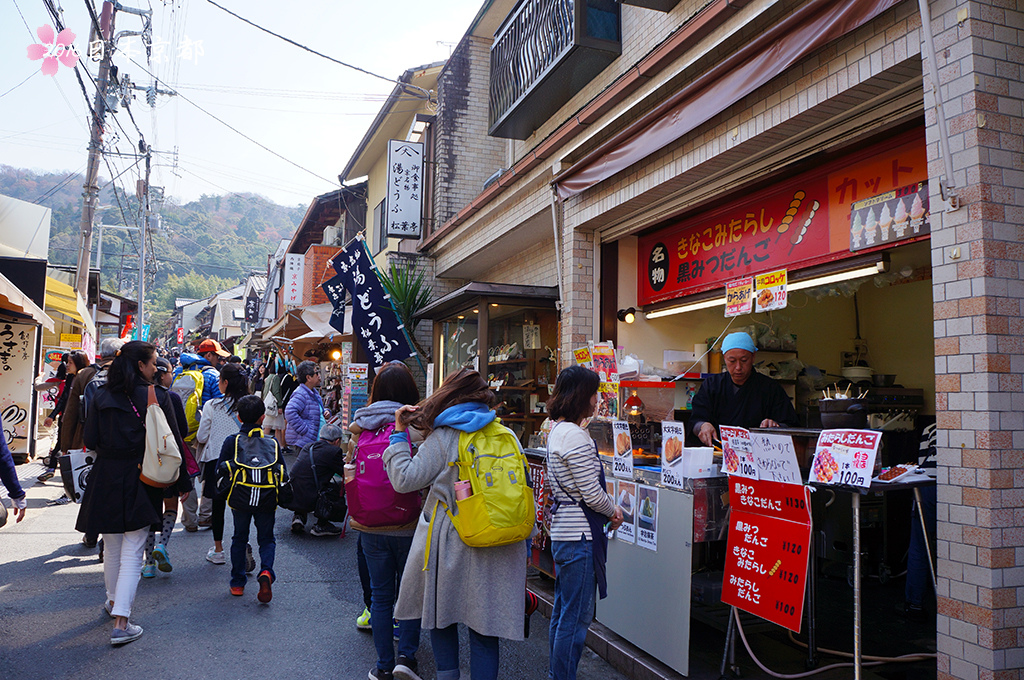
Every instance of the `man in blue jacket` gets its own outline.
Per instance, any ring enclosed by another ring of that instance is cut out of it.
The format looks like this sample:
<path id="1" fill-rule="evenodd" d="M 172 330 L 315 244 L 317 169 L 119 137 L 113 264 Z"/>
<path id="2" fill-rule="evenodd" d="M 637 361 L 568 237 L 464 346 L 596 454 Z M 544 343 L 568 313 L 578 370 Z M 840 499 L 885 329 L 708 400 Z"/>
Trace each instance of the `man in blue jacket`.
<path id="1" fill-rule="evenodd" d="M 317 440 L 323 414 L 323 402 L 317 391 L 321 381 L 318 366 L 312 361 L 302 361 L 297 368 L 296 377 L 299 384 L 290 397 L 285 408 L 285 416 L 287 424 L 286 435 L 286 444 L 297 451 Z"/>

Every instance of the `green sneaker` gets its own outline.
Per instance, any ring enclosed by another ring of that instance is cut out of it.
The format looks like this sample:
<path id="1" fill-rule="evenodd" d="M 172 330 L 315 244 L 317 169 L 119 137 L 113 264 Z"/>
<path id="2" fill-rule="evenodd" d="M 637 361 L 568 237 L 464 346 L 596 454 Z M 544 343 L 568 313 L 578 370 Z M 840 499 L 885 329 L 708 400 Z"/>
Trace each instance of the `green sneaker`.
<path id="1" fill-rule="evenodd" d="M 365 607 L 362 614 L 357 617 L 356 624 L 357 628 L 362 630 L 366 630 L 371 629 L 371 625 L 370 612 Z"/>

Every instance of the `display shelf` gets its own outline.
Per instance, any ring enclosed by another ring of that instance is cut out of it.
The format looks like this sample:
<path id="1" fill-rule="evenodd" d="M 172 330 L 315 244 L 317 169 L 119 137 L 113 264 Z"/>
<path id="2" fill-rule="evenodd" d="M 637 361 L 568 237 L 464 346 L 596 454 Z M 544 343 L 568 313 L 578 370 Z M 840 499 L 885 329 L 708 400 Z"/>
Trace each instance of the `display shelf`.
<path id="1" fill-rule="evenodd" d="M 501 361 L 489 361 L 488 365 L 492 367 L 496 366 L 511 365 L 519 365 L 528 363 L 529 359 L 523 358 L 521 359 L 513 359 Z"/>
<path id="2" fill-rule="evenodd" d="M 506 386 L 500 386 L 502 387 L 491 388 L 497 391 L 510 391 L 527 392 L 531 392 L 537 389 L 536 387 L 528 387 Z"/>

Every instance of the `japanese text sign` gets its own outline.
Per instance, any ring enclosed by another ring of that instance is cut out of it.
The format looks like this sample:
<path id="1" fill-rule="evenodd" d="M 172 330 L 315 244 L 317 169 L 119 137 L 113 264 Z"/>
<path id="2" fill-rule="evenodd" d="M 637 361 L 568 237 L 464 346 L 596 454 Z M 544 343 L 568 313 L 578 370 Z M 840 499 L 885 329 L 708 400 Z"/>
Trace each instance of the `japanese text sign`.
<path id="1" fill-rule="evenodd" d="M 423 167 L 423 144 L 418 142 L 409 142 L 402 140 L 388 140 L 388 190 L 386 203 L 387 211 L 385 232 L 388 237 L 401 238 L 420 238 L 421 230 Z"/>
<path id="2" fill-rule="evenodd" d="M 176 342 L 179 346 L 184 344 L 184 327 L 178 327 L 176 331 Z"/>
<path id="3" fill-rule="evenodd" d="M 762 480 L 758 481 L 732 477 L 730 481 L 730 522 L 723 582 L 722 601 L 796 632 L 800 632 L 808 567 L 811 526 L 809 488 Z"/>
<path id="4" fill-rule="evenodd" d="M 785 308 L 787 304 L 787 271 L 784 269 L 776 271 L 757 275 L 755 279 L 754 296 L 756 312 L 772 311 Z"/>
<path id="5" fill-rule="evenodd" d="M 352 328 L 366 351 L 374 368 L 393 360 L 401 361 L 413 355 L 405 336 L 404 325 L 400 323 L 387 294 L 376 273 L 376 268 L 361 239 L 355 239 L 331 260 L 338 275 L 321 286 L 331 300 L 335 310 L 330 322 L 334 328 L 339 309 L 337 295 L 331 292 L 330 286 L 340 284 L 352 295 Z"/>
<path id="6" fill-rule="evenodd" d="M 876 456 L 881 440 L 881 432 L 865 430 L 855 430 L 835 429 L 822 431 L 818 438 L 811 470 L 811 481 L 826 484 L 855 486 L 865 488 L 870 487 Z"/>
<path id="7" fill-rule="evenodd" d="M 294 306 L 303 305 L 304 270 L 304 258 L 302 254 L 292 253 L 288 253 L 285 257 L 285 263 L 283 293 L 283 301 L 285 305 Z"/>
<path id="8" fill-rule="evenodd" d="M 723 451 L 723 470 L 729 475 L 736 475 L 751 479 L 758 479 L 757 465 L 754 458 L 750 432 L 743 428 L 722 425 L 719 429 Z"/>
<path id="9" fill-rule="evenodd" d="M 33 434 L 32 425 L 33 382 L 35 377 L 34 360 L 37 326 L 3 321 L 0 326 L 0 410 L 5 438 L 12 453 L 28 453 L 30 449 L 30 440 Z"/>
<path id="10" fill-rule="evenodd" d="M 797 485 L 802 485 L 802 481 L 792 437 L 787 435 L 759 433 L 750 433 L 754 459 L 758 470 L 758 479 Z"/>
<path id="11" fill-rule="evenodd" d="M 683 489 L 684 465 L 684 457 L 685 423 L 673 421 L 662 421 L 661 481 L 665 487 Z"/>
<path id="12" fill-rule="evenodd" d="M 612 431 L 614 455 L 613 460 L 613 476 L 620 478 L 630 480 L 634 478 L 633 463 L 632 442 L 628 422 L 615 419 L 612 423 Z"/>
<path id="13" fill-rule="evenodd" d="M 630 481 L 620 480 L 618 486 L 618 494 L 615 502 L 623 509 L 623 521 L 616 533 L 618 540 L 628 543 L 636 543 L 636 513 L 637 499 L 636 484 Z"/>
<path id="14" fill-rule="evenodd" d="M 928 182 L 921 182 L 893 190 L 852 204 L 850 219 L 850 251 L 857 251 L 881 244 L 910 239 L 930 232 Z"/>
<path id="15" fill-rule="evenodd" d="M 725 317 L 733 317 L 748 314 L 752 311 L 753 295 L 753 277 L 746 277 L 726 283 L 726 294 Z"/>
<path id="16" fill-rule="evenodd" d="M 244 320 L 248 323 L 256 323 L 259 319 L 259 315 L 260 299 L 254 294 L 252 294 L 246 298 L 244 309 Z"/>

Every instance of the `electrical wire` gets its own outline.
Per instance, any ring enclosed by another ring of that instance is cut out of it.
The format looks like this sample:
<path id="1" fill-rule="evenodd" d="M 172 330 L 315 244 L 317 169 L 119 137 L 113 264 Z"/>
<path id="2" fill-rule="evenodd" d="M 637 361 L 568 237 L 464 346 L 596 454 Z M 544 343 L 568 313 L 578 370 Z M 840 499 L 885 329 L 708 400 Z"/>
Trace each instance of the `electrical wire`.
<path id="1" fill-rule="evenodd" d="M 733 612 L 736 622 L 737 630 L 748 654 L 760 669 L 773 677 L 785 680 L 795 680 L 808 677 L 839 668 L 850 668 L 855 664 L 846 662 L 832 664 L 801 673 L 791 674 L 783 674 L 775 672 L 766 667 L 754 654 L 746 637 L 740 619 L 739 610 L 734 607 Z M 883 660 L 875 660 L 862 663 L 862 667 L 882 665 L 886 663 L 908 663 L 925 660 L 931 658 L 936 658 L 936 654 L 912 654 L 895 657 L 876 657 Z M 847 653 L 838 653 L 843 656 Z M 866 660 L 870 657 L 862 657 Z"/>
<path id="2" fill-rule="evenodd" d="M 33 70 L 31 74 L 23 80 L 6 91 L 0 94 L 0 98 L 2 98 L 9 94 L 18 88 L 40 72 L 39 70 Z"/>
<path id="3" fill-rule="evenodd" d="M 172 87 L 167 86 L 171 92 L 197 109 L 215 120 L 245 139 L 255 144 L 269 153 L 295 167 L 307 173 L 332 185 L 337 185 L 337 181 L 326 178 L 307 168 L 289 159 L 244 133 L 217 116 L 208 111 Z M 140 64 L 134 59 L 130 59 L 131 62 L 146 72 L 150 76 L 155 78 L 154 74 Z"/>
<path id="4" fill-rule="evenodd" d="M 278 34 L 243 17 L 212 0 L 206 1 L 211 4 L 234 17 L 259 30 L 267 33 L 306 51 L 340 65 L 402 87 L 422 93 L 422 99 L 433 101 L 430 92 L 422 88 L 374 73 L 365 69 L 346 63 L 317 51 L 282 35 Z"/>
<path id="5" fill-rule="evenodd" d="M 85 163 L 79 169 L 69 174 L 57 184 L 32 201 L 32 203 L 38 204 L 48 199 L 58 191 L 75 179 L 85 168 Z"/>

